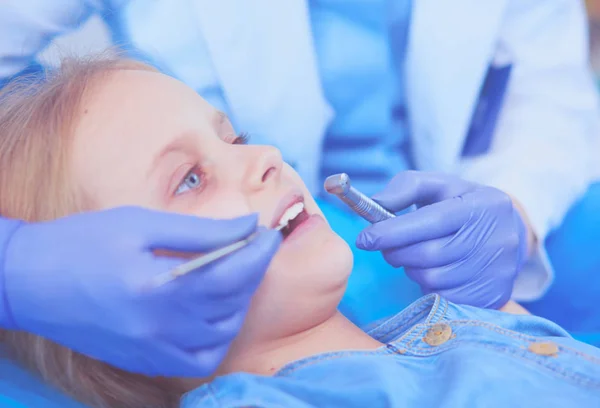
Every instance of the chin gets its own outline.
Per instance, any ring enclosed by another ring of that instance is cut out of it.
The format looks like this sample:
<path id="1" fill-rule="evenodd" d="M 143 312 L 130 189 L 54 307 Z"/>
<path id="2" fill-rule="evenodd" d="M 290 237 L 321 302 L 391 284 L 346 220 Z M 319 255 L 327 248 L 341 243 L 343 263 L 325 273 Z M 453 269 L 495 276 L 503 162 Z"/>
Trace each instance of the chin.
<path id="1" fill-rule="evenodd" d="M 316 233 L 310 243 L 296 249 L 279 253 L 274 259 L 260 287 L 254 296 L 248 317 L 247 335 L 255 340 L 273 339 L 292 334 L 315 327 L 335 314 L 340 301 L 344 294 L 353 263 L 352 252 L 346 243 L 330 229 Z"/>
<path id="2" fill-rule="evenodd" d="M 321 290 L 328 290 L 342 287 L 344 291 L 353 266 L 353 257 L 351 249 L 345 241 L 332 232 L 329 237 L 327 237 L 315 245 L 314 252 L 311 257 L 306 257 L 305 266 L 308 271 L 308 275 L 314 276 L 315 281 L 321 282 Z"/>
<path id="3" fill-rule="evenodd" d="M 307 286 L 316 291 L 326 290 L 332 285 L 336 286 L 345 285 L 353 266 L 353 260 L 352 253 L 347 243 L 331 230 L 328 225 L 306 235 L 303 240 L 288 248 L 282 249 L 274 259 L 272 264 L 273 274 L 280 274 L 291 282 L 301 278 L 305 283 L 301 287 Z M 310 276 L 310 281 L 306 281 Z"/>

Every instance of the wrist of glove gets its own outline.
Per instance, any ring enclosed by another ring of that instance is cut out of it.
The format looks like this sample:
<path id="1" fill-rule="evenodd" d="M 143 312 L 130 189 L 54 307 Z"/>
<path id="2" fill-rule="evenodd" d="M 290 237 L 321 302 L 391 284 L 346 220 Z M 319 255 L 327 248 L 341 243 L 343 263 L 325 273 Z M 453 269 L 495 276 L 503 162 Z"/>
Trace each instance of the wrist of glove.
<path id="1" fill-rule="evenodd" d="M 538 239 L 532 227 L 526 212 L 518 200 L 511 196 L 513 204 L 519 215 L 522 223 L 525 230 L 525 240 L 524 240 L 526 248 L 525 251 L 525 257 L 524 262 L 528 258 L 533 255 L 538 245 Z"/>

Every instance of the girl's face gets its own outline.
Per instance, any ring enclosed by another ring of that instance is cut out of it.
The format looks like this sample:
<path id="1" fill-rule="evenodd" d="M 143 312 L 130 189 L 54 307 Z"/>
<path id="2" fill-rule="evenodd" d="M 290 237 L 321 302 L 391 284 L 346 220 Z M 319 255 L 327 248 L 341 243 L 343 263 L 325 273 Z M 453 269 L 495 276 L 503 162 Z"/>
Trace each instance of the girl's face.
<path id="1" fill-rule="evenodd" d="M 292 168 L 283 162 L 279 151 L 273 147 L 246 145 L 244 138 L 236 133 L 227 118 L 213 108 L 191 89 L 174 79 L 154 72 L 138 71 L 117 71 L 93 87 L 91 95 L 84 101 L 72 151 L 72 173 L 78 188 L 97 210 L 124 205 L 132 205 L 211 218 L 232 218 L 253 212 L 260 213 L 260 224 L 274 228 L 286 209 L 299 202 L 304 204 L 304 213 L 291 224 L 294 228 L 284 241 L 253 301 L 239 340 L 245 342 L 271 340 L 314 326 L 327 318 L 334 312 L 343 293 L 352 264 L 351 251 L 330 228 L 302 181 Z"/>

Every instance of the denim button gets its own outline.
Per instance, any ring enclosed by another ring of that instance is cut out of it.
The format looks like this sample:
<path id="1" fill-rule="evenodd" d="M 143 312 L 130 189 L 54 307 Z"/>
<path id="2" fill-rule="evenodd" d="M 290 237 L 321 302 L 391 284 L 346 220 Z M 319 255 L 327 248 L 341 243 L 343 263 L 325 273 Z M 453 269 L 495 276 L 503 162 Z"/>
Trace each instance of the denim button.
<path id="1" fill-rule="evenodd" d="M 427 332 L 423 340 L 423 341 L 432 346 L 437 346 L 442 344 L 446 342 L 453 337 L 451 328 L 448 324 L 442 323 L 437 323 L 432 326 Z"/>
<path id="2" fill-rule="evenodd" d="M 538 355 L 547 356 L 555 356 L 559 351 L 558 347 L 555 343 L 551 342 L 536 342 L 530 344 L 528 349 L 533 353 Z"/>

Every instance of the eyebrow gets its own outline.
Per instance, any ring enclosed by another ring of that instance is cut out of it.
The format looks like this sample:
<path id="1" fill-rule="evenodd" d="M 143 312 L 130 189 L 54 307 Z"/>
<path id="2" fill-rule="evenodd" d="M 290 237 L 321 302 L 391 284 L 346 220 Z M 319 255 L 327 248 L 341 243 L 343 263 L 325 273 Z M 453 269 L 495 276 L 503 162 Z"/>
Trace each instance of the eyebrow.
<path id="1" fill-rule="evenodd" d="M 172 141 L 163 148 L 153 159 L 147 174 L 147 178 L 151 175 L 161 160 L 167 155 L 173 152 L 185 150 L 183 149 L 189 145 L 193 132 L 191 131 L 185 131 L 179 135 L 176 139 Z M 214 129 L 218 129 L 228 118 L 224 112 L 216 110 L 215 111 L 211 120 Z"/>

